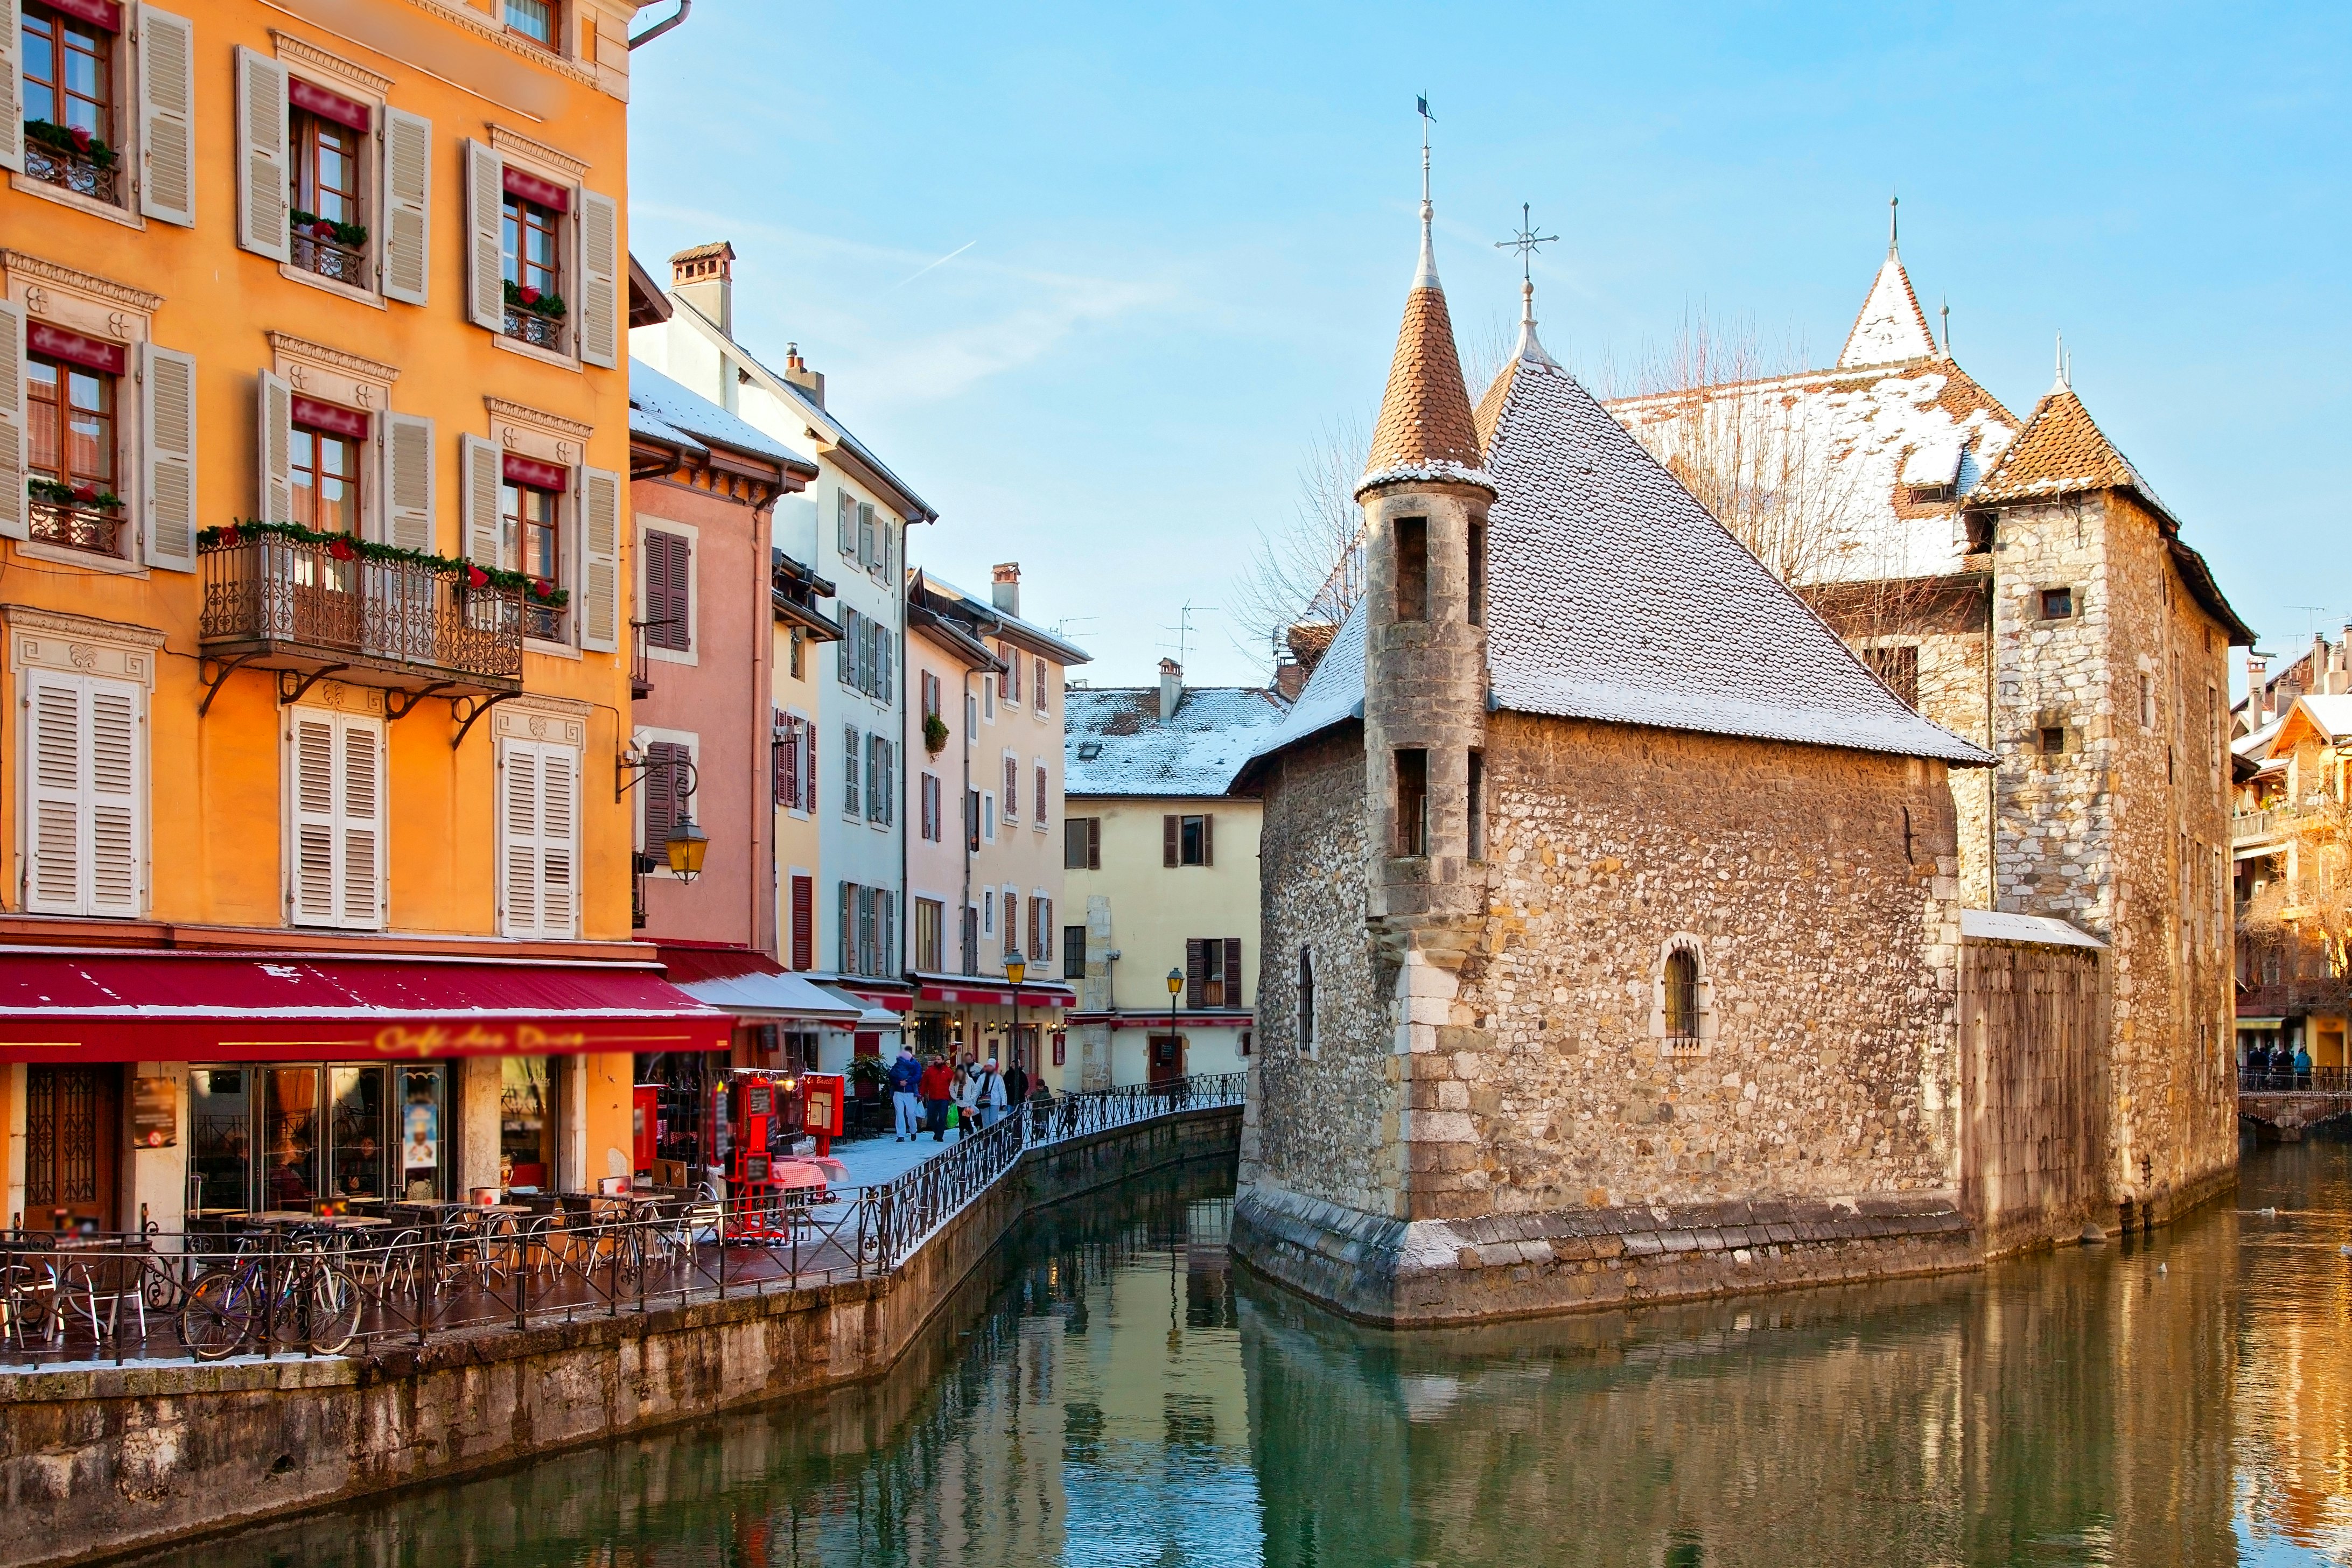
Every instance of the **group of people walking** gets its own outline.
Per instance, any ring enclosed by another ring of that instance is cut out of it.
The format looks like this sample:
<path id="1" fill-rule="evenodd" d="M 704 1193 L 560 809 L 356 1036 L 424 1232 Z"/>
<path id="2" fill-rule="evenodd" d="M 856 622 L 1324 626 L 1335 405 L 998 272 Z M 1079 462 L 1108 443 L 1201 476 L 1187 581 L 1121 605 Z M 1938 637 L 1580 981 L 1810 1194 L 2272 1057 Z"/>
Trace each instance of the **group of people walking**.
<path id="1" fill-rule="evenodd" d="M 2309 1089 L 2312 1086 L 2314 1062 L 2306 1047 L 2299 1042 L 2291 1049 L 2283 1042 L 2252 1045 L 2248 1049 L 2242 1072 L 2261 1081 L 2261 1087 L 2272 1089 Z"/>
<path id="2" fill-rule="evenodd" d="M 1013 1107 L 1034 1097 L 1050 1097 L 1050 1090 L 1041 1080 L 1033 1084 L 1029 1074 L 1018 1063 L 1002 1071 L 994 1056 L 982 1060 L 969 1055 L 954 1064 L 938 1053 L 919 1061 L 910 1044 L 903 1046 L 888 1071 L 896 1120 L 896 1142 L 913 1141 L 928 1131 L 937 1142 L 945 1142 L 950 1131 L 961 1134 L 992 1126 Z"/>

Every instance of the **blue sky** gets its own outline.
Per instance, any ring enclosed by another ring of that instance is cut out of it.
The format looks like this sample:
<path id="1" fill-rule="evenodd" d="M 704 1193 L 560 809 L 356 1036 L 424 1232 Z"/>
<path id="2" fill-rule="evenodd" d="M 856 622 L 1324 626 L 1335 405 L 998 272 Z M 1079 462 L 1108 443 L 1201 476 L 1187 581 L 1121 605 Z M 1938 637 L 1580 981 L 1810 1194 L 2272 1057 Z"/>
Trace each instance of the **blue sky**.
<path id="1" fill-rule="evenodd" d="M 1494 248 L 1528 201 L 1556 244 L 1536 268 L 1546 343 L 1580 374 L 1640 360 L 1696 312 L 1820 363 L 1833 358 L 1883 253 L 1887 195 L 1902 195 L 1904 256 L 1928 311 L 1949 300 L 1956 357 L 2021 416 L 2050 382 L 2053 331 L 2065 331 L 2077 391 L 2175 510 L 2268 649 L 2352 618 L 2352 495 L 2346 490 L 2346 110 L 2352 10 L 2314 6 L 2016 5 L 889 6 L 699 0 L 688 23 L 634 58 L 631 245 L 653 268 L 684 245 L 726 237 L 737 246 L 737 331 L 772 365 L 791 340 L 828 379 L 829 404 L 943 514 L 913 559 L 972 587 L 1001 560 L 1022 563 L 1025 613 L 1093 650 L 1095 684 L 1140 684 L 1172 645 L 1181 605 L 1196 605 L 1188 673 L 1203 683 L 1262 678 L 1224 614 L 1257 531 L 1291 514 L 1302 454 L 1324 425 L 1375 406 L 1413 258 L 1419 133 L 1412 99 L 1426 91 L 1435 115 L 1439 265 L 1465 340 L 1516 317 L 1516 263 Z"/>

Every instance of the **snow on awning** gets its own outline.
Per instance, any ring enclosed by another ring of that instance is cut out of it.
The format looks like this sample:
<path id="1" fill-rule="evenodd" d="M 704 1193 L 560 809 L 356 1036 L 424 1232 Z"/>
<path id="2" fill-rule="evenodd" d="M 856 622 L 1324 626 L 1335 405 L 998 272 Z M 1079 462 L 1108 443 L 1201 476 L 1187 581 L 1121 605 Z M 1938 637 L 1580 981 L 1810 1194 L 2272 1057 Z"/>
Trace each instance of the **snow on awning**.
<path id="1" fill-rule="evenodd" d="M 843 998 L 786 971 L 769 954 L 748 947 L 665 942 L 656 949 L 673 984 L 700 1002 L 740 1017 L 849 1026 L 866 1011 L 862 1003 Z"/>
<path id="2" fill-rule="evenodd" d="M 323 1060 L 726 1049 L 734 1021 L 667 984 L 652 964 L 494 962 L 420 956 L 14 949 L 0 964 L 0 1061 L 53 1062 Z"/>
<path id="3" fill-rule="evenodd" d="M 1963 939 L 2022 942 L 2084 947 L 2104 951 L 2108 945 L 2061 919 L 1970 909 L 1960 911 Z"/>

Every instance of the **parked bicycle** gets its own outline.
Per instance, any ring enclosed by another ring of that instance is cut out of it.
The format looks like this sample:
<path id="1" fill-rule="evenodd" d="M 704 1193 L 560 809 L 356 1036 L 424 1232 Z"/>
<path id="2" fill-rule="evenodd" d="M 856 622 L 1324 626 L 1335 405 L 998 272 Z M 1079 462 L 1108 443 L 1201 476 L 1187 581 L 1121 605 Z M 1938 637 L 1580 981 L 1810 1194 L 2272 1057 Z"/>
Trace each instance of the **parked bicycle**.
<path id="1" fill-rule="evenodd" d="M 249 1343 L 267 1349 L 281 1344 L 334 1355 L 348 1348 L 357 1334 L 363 1297 L 358 1283 L 314 1241 L 298 1237 L 282 1249 L 247 1251 L 228 1265 L 203 1275 L 186 1293 L 179 1321 L 180 1340 L 193 1356 L 202 1360 L 224 1360 Z"/>

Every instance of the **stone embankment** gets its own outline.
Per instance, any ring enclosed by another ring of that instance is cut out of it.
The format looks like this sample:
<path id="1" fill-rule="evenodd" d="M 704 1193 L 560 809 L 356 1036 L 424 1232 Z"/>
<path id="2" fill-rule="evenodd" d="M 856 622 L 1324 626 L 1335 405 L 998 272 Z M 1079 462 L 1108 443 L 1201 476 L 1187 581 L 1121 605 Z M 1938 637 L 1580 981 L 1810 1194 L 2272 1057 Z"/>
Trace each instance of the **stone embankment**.
<path id="1" fill-rule="evenodd" d="M 958 1293 L 1003 1260 L 997 1243 L 1024 1213 L 1182 1162 L 1234 1157 L 1242 1117 L 1238 1105 L 1189 1110 L 1026 1151 L 1017 1166 L 954 1215 L 891 1273 L 864 1279 L 514 1331 L 492 1330 L 416 1347 L 385 1344 L 361 1357 L 87 1367 L 0 1373 L 0 1564 L 74 1564 L 387 1489 L 485 1470 L 551 1451 L 882 1375 Z"/>

